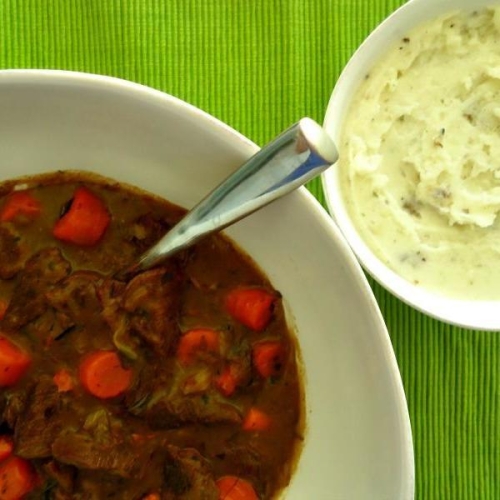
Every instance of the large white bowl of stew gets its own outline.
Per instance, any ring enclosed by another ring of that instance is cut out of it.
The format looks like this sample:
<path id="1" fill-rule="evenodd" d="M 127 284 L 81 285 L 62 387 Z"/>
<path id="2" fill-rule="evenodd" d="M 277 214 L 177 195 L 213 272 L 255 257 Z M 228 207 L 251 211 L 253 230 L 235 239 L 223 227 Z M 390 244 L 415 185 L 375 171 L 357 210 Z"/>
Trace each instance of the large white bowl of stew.
<path id="1" fill-rule="evenodd" d="M 409 499 L 414 495 L 414 470 L 411 431 L 401 379 L 385 324 L 362 270 L 331 219 L 309 193 L 303 188 L 151 271 L 120 282 L 115 275 L 226 176 L 259 149 L 256 145 L 216 119 L 174 97 L 139 85 L 106 77 L 59 71 L 0 71 L 0 243 L 4 259 L 0 264 L 0 486 L 6 498 L 46 498 L 216 499 Z"/>

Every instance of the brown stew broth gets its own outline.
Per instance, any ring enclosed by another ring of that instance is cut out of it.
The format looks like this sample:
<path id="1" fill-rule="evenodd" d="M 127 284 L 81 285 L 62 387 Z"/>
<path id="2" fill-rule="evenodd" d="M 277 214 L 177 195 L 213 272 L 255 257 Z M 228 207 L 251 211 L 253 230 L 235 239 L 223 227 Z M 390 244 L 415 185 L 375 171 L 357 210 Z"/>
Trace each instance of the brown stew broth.
<path id="1" fill-rule="evenodd" d="M 56 288 L 56 302 L 35 302 L 46 290 L 37 282 L 24 298 L 19 296 L 27 289 L 18 289 L 24 268 L 8 279 L 0 279 L 0 299 L 17 302 L 22 315 L 28 302 L 34 300 L 31 310 L 41 309 L 29 321 L 16 319 L 11 303 L 0 325 L 0 333 L 31 354 L 32 362 L 28 370 L 14 386 L 0 388 L 1 431 L 14 437 L 14 453 L 30 461 L 40 481 L 25 498 L 118 498 L 138 500 L 153 492 L 166 499 L 216 498 L 212 484 L 221 476 L 234 475 L 251 482 L 260 499 L 273 499 L 288 483 L 296 463 L 302 440 L 304 407 L 296 341 L 287 326 L 281 297 L 251 259 L 224 235 L 213 235 L 165 264 L 165 281 L 175 274 L 175 296 L 172 307 L 176 333 L 168 347 L 155 348 L 128 332 L 119 342 L 131 342 L 130 354 L 117 347 L 113 325 L 123 325 L 118 315 L 107 319 L 100 297 L 102 287 L 154 242 L 185 213 L 183 209 L 139 190 L 92 174 L 77 172 L 57 172 L 0 184 L 0 211 L 5 199 L 15 186 L 25 185 L 41 204 L 42 212 L 39 217 L 0 223 L 16 236 L 24 263 L 37 252 L 49 248 L 59 248 L 63 259 L 71 265 L 71 277 L 82 275 L 84 286 L 63 301 L 60 310 L 73 319 L 58 324 L 58 283 L 48 286 Z M 111 221 L 102 239 L 95 246 L 85 247 L 59 241 L 52 234 L 52 228 L 77 187 L 83 185 L 103 200 L 111 216 Z M 218 331 L 226 358 L 242 363 L 247 371 L 245 382 L 230 396 L 221 395 L 209 380 L 222 365 L 221 359 L 201 358 L 191 365 L 183 367 L 175 355 L 179 339 L 185 332 L 199 328 L 209 328 Z M 78 379 L 78 367 L 85 354 L 97 350 L 118 350 L 124 367 L 132 371 L 132 386 L 124 393 L 110 399 L 99 399 L 84 389 Z M 271 322 L 262 332 L 253 331 L 230 316 L 223 305 L 229 291 L 238 287 L 262 288 L 276 293 Z M 252 344 L 267 340 L 278 340 L 286 346 L 286 361 L 278 376 L 263 378 L 249 365 Z M 57 402 L 44 410 L 39 431 L 41 443 L 30 448 L 28 424 L 20 415 L 29 415 L 35 422 L 37 390 Z M 244 431 L 240 422 L 251 407 L 257 407 L 271 418 L 271 428 L 261 431 Z M 50 386 L 54 376 L 62 367 L 73 375 L 74 387 L 67 392 L 58 392 Z M 109 448 L 108 457 L 116 452 L 117 472 L 110 466 L 93 466 L 92 452 Z M 191 397 L 195 415 L 199 405 L 207 405 L 197 420 L 183 406 Z M 120 464 L 122 450 L 138 454 L 136 463 Z M 70 458 L 81 453 L 82 442 L 92 450 L 84 457 Z M 186 458 L 183 450 L 197 449 L 196 459 Z M 69 449 L 74 436 L 78 437 L 76 451 Z M 169 397 L 177 398 L 173 410 L 166 401 Z M 192 393 L 186 381 L 195 382 Z M 194 463 L 202 462 L 201 474 Z M 219 416 L 219 409 L 231 417 Z M 163 456 L 168 447 L 168 460 Z"/>

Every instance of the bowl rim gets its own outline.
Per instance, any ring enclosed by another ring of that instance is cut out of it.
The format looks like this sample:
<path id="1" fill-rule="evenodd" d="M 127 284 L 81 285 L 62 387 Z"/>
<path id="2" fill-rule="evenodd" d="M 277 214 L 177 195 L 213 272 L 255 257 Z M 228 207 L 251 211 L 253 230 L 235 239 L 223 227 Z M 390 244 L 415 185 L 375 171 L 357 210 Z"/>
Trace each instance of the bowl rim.
<path id="1" fill-rule="evenodd" d="M 498 301 L 480 301 L 452 298 L 424 289 L 406 280 L 382 262 L 360 236 L 342 200 L 338 171 L 331 169 L 322 174 L 321 180 L 328 209 L 364 269 L 383 287 L 406 304 L 435 319 L 463 328 L 488 331 L 500 331 L 500 315 L 498 315 Z M 395 10 L 379 24 L 375 28 L 358 47 L 343 69 L 334 87 L 328 103 L 323 124 L 325 128 L 339 145 L 341 125 L 355 92 L 364 76 L 369 70 L 397 40 L 406 35 L 409 30 L 430 19 L 465 8 L 473 9 L 500 3 L 500 0 L 476 0 L 474 6 L 469 5 L 469 0 L 410 0 Z"/>
<path id="2" fill-rule="evenodd" d="M 355 278 L 357 286 L 362 293 L 374 321 L 378 327 L 375 333 L 384 353 L 384 360 L 392 380 L 392 392 L 394 396 L 394 405 L 398 409 L 401 427 L 401 455 L 403 459 L 401 483 L 401 499 L 409 499 L 414 497 L 415 485 L 415 470 L 413 441 L 407 401 L 405 395 L 401 376 L 394 351 L 386 325 L 374 294 L 358 261 L 338 227 L 317 199 L 303 186 L 296 190 L 297 194 L 310 209 L 329 238 L 333 240 L 344 258 L 343 264 L 347 267 Z M 123 93 L 132 93 L 155 104 L 162 103 L 186 110 L 198 120 L 202 121 L 215 128 L 222 134 L 238 143 L 238 148 L 248 157 L 257 152 L 259 148 L 255 143 L 225 123 L 199 108 L 167 93 L 142 84 L 116 77 L 76 71 L 53 69 L 2 69 L 0 73 L 0 84 L 6 80 L 16 83 L 32 83 L 83 84 L 98 87 L 106 86 Z M 307 370 L 306 370 L 305 385 L 307 390 Z"/>

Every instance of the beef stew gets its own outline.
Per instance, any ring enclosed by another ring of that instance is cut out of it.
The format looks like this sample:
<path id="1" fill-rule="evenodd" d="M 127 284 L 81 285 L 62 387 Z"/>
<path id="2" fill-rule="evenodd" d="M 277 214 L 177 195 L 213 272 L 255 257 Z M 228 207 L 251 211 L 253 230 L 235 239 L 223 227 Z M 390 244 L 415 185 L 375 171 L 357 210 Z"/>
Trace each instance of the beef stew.
<path id="1" fill-rule="evenodd" d="M 214 235 L 153 269 L 141 273 L 124 282 L 114 278 L 183 216 L 184 210 L 154 196 L 90 173 L 60 172 L 0 184 L 0 483 L 0 499 L 37 498 L 57 500 L 115 498 L 135 500 L 174 499 L 272 499 L 288 484 L 301 446 L 304 418 L 303 397 L 296 343 L 286 324 L 281 297 L 248 256 L 222 235 Z"/>

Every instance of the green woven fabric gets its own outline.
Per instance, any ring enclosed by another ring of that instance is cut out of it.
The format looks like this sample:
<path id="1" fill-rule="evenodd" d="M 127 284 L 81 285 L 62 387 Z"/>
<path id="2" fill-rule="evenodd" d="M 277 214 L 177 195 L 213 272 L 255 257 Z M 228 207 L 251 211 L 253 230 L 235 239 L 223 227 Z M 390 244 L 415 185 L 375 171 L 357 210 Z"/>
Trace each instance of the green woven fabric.
<path id="1" fill-rule="evenodd" d="M 121 77 L 160 89 L 183 99 L 218 117 L 259 144 L 263 144 L 288 125 L 306 114 L 321 122 L 333 86 L 342 68 L 356 47 L 375 25 L 400 4 L 403 0 L 0 0 L 0 68 L 54 68 L 85 71 Z M 500 335 L 459 329 L 429 318 L 409 308 L 371 281 L 372 286 L 388 326 L 404 382 L 414 434 L 417 498 L 443 500 L 500 499 L 500 420 L 499 397 Z M 308 187 L 320 201 L 324 200 L 319 182 L 312 182 Z"/>

